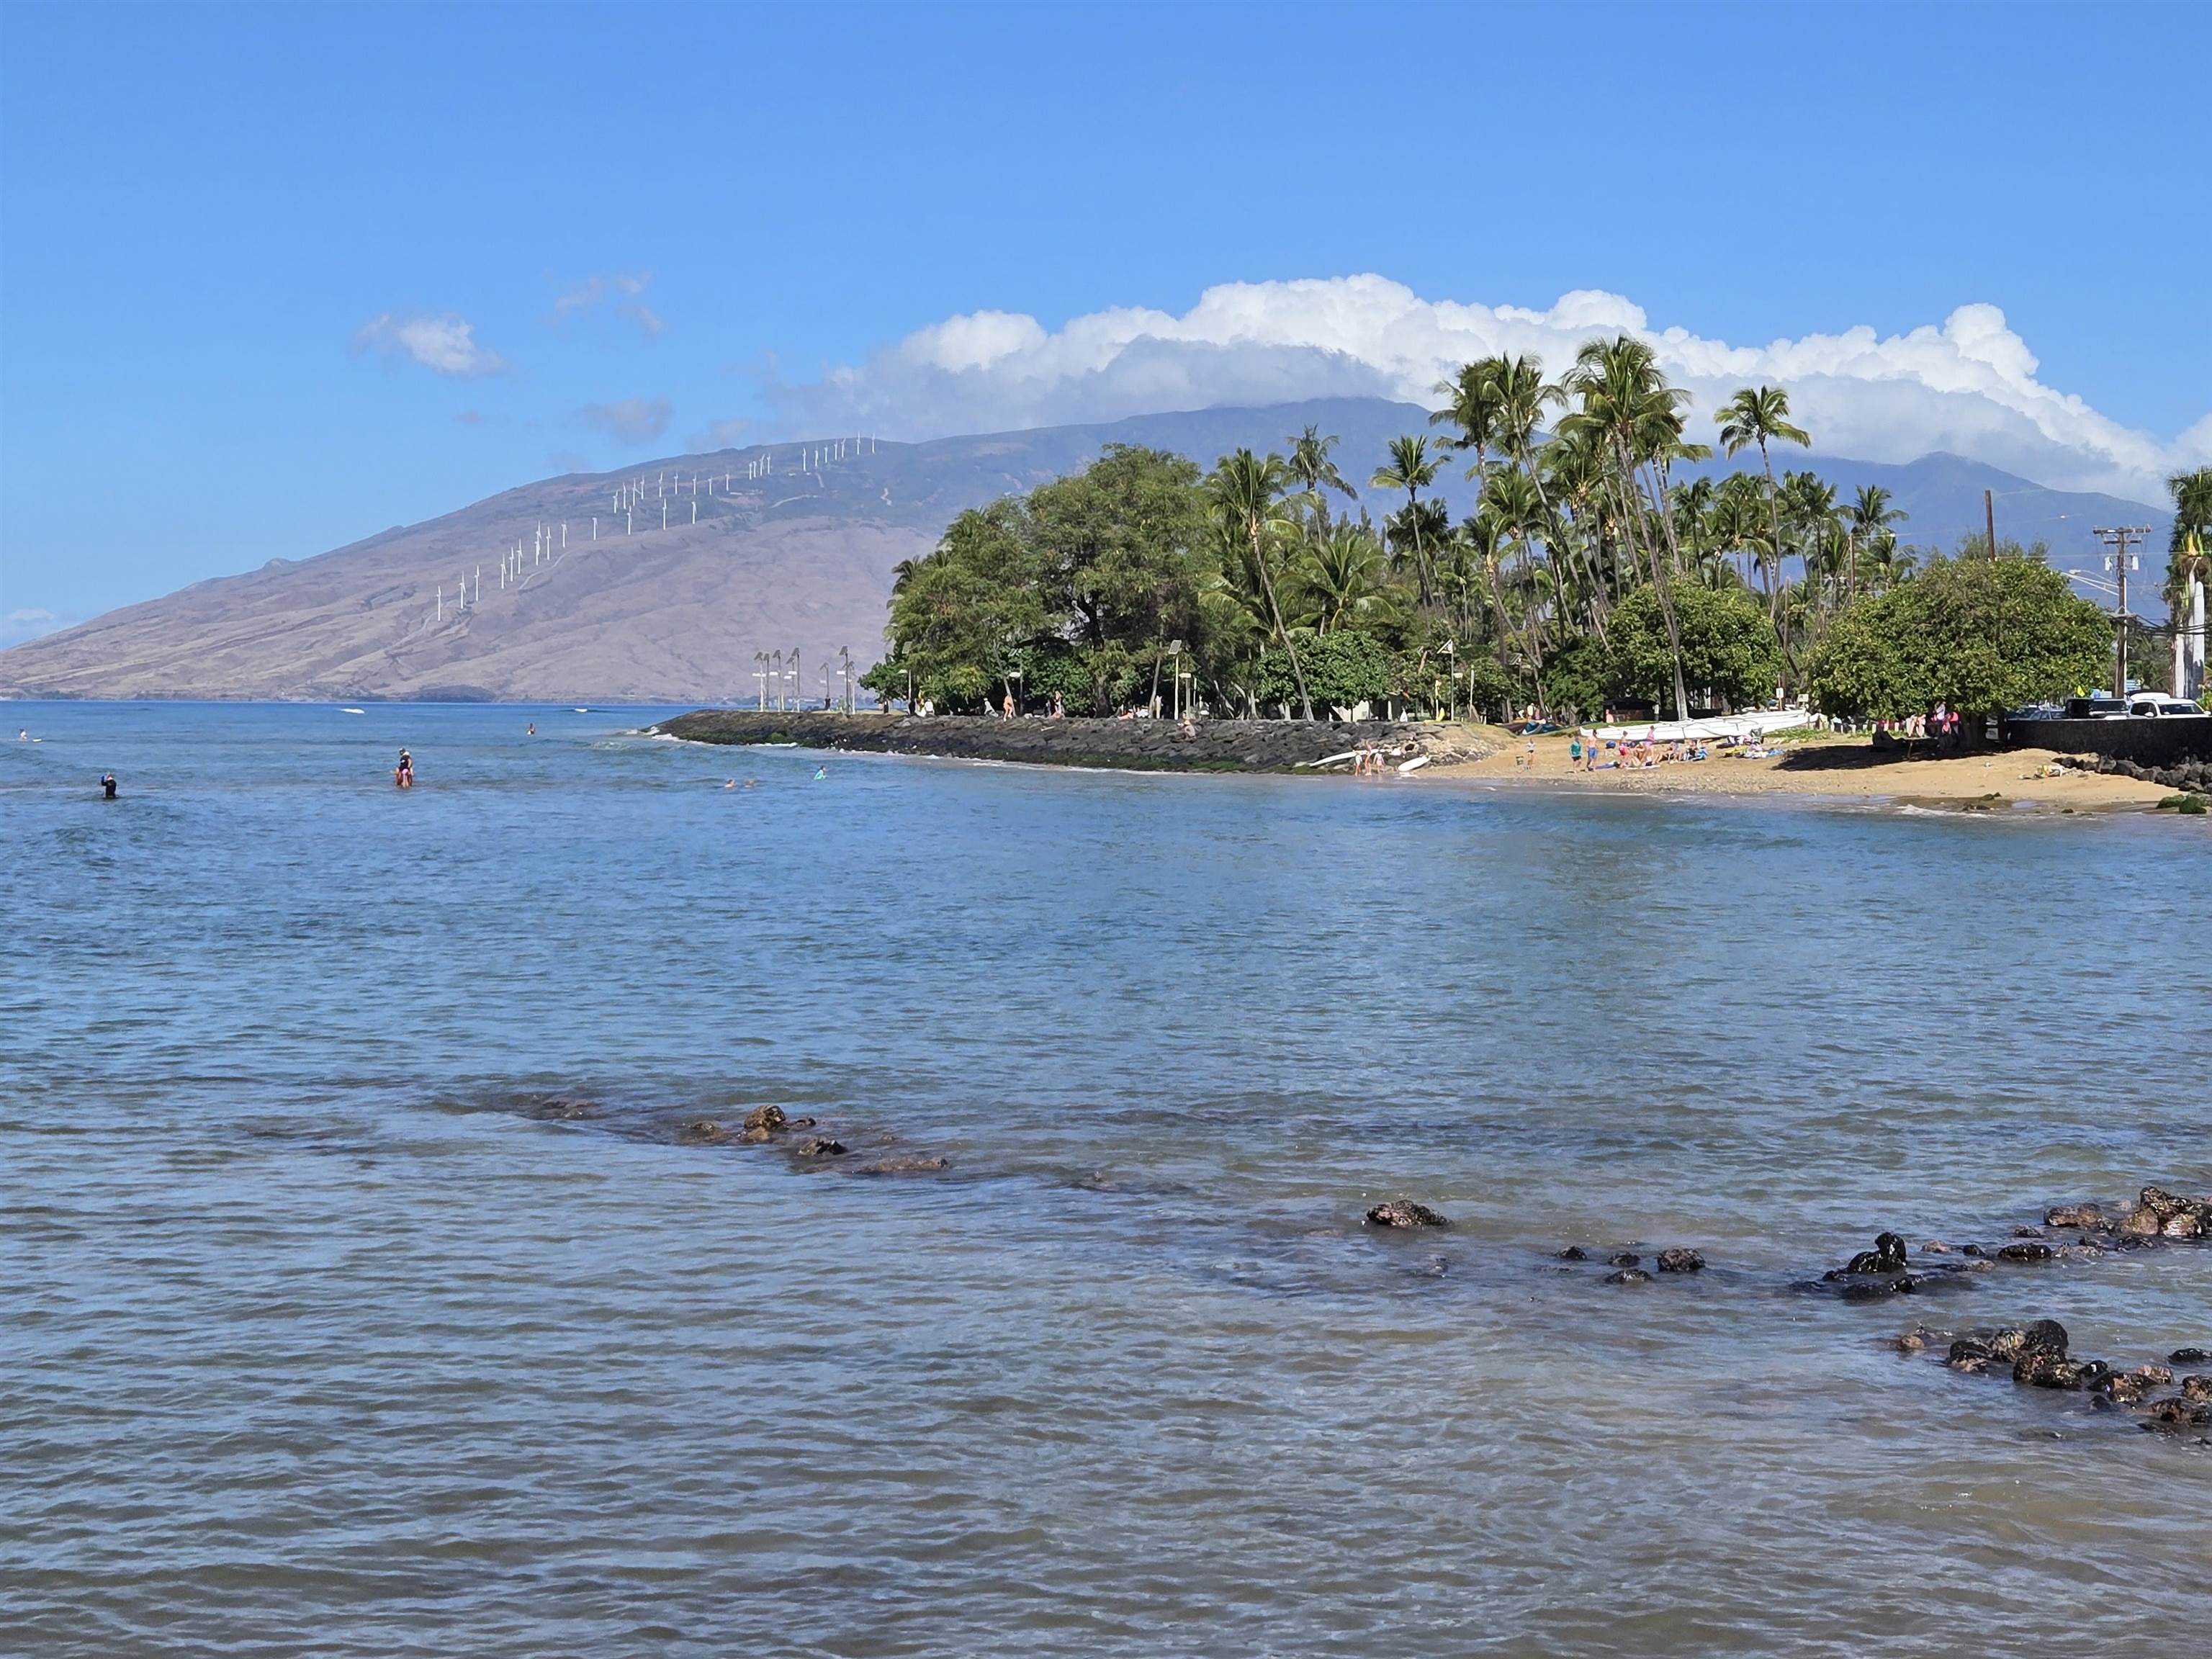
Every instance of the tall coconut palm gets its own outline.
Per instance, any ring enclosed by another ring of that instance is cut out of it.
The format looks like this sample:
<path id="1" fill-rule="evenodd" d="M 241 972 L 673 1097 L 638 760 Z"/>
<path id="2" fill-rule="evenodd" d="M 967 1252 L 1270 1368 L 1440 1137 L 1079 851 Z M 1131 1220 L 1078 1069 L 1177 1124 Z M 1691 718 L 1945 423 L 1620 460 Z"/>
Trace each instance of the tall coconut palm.
<path id="1" fill-rule="evenodd" d="M 1407 497 L 1406 520 L 1413 538 L 1413 548 L 1420 603 L 1425 608 L 1433 602 L 1433 582 L 1425 544 L 1426 526 L 1419 511 L 1419 491 L 1431 485 L 1441 468 L 1441 460 L 1431 453 L 1427 437 L 1409 434 L 1393 439 L 1389 444 L 1389 463 L 1376 471 L 1370 482 L 1372 488 L 1407 490 Z"/>
<path id="2" fill-rule="evenodd" d="M 1577 428 L 1602 437 L 1613 461 L 1620 526 L 1632 551 L 1643 552 L 1669 643 L 1677 719 L 1688 719 L 1679 621 L 1672 596 L 1668 560 L 1662 559 L 1650 526 L 1655 519 L 1672 539 L 1664 509 L 1663 471 L 1648 499 L 1642 475 L 1656 463 L 1662 466 L 1668 451 L 1681 446 L 1681 407 L 1688 394 L 1667 384 L 1650 346 L 1629 335 L 1585 342 L 1565 382 L 1577 404 L 1561 422 L 1562 429 Z"/>
<path id="3" fill-rule="evenodd" d="M 1783 632 L 1778 599 L 1783 538 L 1770 447 L 1778 441 L 1810 447 L 1810 434 L 1789 422 L 1790 405 L 1787 393 L 1777 386 L 1742 387 L 1716 415 L 1722 447 L 1730 457 L 1755 444 L 1761 456 L 1770 511 L 1773 569 L 1765 572 L 1771 612 L 1779 642 Z"/>
<path id="4" fill-rule="evenodd" d="M 1848 575 L 1848 588 L 1855 592 L 1857 583 L 1857 556 L 1859 550 L 1872 548 L 1887 538 L 1891 546 L 1894 544 L 1893 526 L 1908 520 L 1910 514 L 1893 506 L 1891 492 L 1878 484 L 1861 485 L 1849 509 L 1850 527 L 1851 565 Z"/>
<path id="5" fill-rule="evenodd" d="M 1302 720 L 1312 720 L 1312 705 L 1296 647 L 1285 624 L 1272 574 L 1269 544 L 1296 532 L 1296 520 L 1281 499 L 1292 477 L 1282 457 L 1272 453 L 1262 459 L 1244 447 L 1220 459 L 1206 483 L 1213 503 L 1224 520 L 1240 532 L 1249 546 L 1251 568 L 1264 598 L 1275 635 L 1284 649 L 1298 692 Z"/>
<path id="6" fill-rule="evenodd" d="M 1305 548 L 1297 573 L 1301 587 L 1311 605 L 1317 634 L 1325 635 L 1354 619 L 1376 617 L 1387 612 L 1390 588 L 1384 552 L 1370 531 L 1355 524 L 1340 523 L 1330 526 Z"/>
<path id="7" fill-rule="evenodd" d="M 1433 389 L 1446 406 L 1430 414 L 1431 425 L 1451 424 L 1458 428 L 1456 434 L 1443 440 L 1444 447 L 1474 454 L 1474 462 L 1465 476 L 1479 482 L 1487 472 L 1487 453 L 1496 438 L 1503 403 L 1503 390 L 1498 377 L 1504 360 L 1492 356 L 1464 364 L 1453 376 L 1437 382 Z"/>
<path id="8" fill-rule="evenodd" d="M 1340 440 L 1334 434 L 1321 436 L 1316 425 L 1308 424 L 1298 436 L 1291 440 L 1287 465 L 1291 475 L 1298 481 L 1301 493 L 1309 497 L 1324 529 L 1329 522 L 1324 493 L 1333 489 L 1350 499 L 1356 499 L 1356 489 L 1343 477 L 1329 454 Z"/>

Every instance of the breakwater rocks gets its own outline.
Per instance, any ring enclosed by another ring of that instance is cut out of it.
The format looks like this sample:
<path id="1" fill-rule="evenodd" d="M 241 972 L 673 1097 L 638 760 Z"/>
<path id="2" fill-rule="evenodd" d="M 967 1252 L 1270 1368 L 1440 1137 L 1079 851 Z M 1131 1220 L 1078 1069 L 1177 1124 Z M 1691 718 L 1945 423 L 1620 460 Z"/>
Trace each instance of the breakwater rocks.
<path id="1" fill-rule="evenodd" d="M 2212 759 L 2180 759 L 2170 764 L 2146 764 L 2128 758 L 2101 755 L 2084 754 L 2065 756 L 2063 764 L 2080 770 L 2124 776 L 2202 796 L 2212 797 Z"/>
<path id="2" fill-rule="evenodd" d="M 891 714 L 701 710 L 659 723 L 649 732 L 696 742 L 739 745 L 792 744 L 811 749 L 1102 769 L 1188 772 L 1287 772 L 1315 769 L 1315 763 L 1365 746 L 1377 748 L 1395 765 L 1415 760 L 1438 766 L 1480 758 L 1494 751 L 1491 745 L 1462 727 L 1421 723 L 1205 720 L 1185 728 L 1166 720 L 919 717 Z"/>

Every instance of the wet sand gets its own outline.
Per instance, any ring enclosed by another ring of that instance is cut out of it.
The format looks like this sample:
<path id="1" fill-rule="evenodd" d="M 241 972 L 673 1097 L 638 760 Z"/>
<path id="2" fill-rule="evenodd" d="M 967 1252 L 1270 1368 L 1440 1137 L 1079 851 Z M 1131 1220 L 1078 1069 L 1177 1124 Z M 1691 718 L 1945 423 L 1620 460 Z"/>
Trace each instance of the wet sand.
<path id="1" fill-rule="evenodd" d="M 2154 808 L 2174 792 L 2161 786 L 2110 775 L 2073 772 L 2046 775 L 2057 757 L 2051 751 L 2030 748 L 1939 758 L 1900 759 L 1875 750 L 1863 738 L 1787 744 L 1780 755 L 1759 759 L 1716 757 L 1699 763 L 1664 763 L 1655 768 L 1585 772 L 1571 769 L 1568 734 L 1538 736 L 1531 765 L 1525 740 L 1499 732 L 1500 752 L 1470 763 L 1413 774 L 1415 781 L 1520 783 L 1634 793 L 1678 793 L 1717 795 L 1785 794 L 1852 799 L 1880 799 L 1963 810 L 2025 807 L 2053 811 L 2111 811 Z"/>

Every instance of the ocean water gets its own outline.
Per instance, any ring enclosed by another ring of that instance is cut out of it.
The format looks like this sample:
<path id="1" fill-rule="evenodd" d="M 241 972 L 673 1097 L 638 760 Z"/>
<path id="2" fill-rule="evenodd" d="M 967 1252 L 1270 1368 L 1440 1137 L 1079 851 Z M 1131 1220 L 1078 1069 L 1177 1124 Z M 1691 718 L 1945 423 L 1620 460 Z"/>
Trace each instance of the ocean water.
<path id="1" fill-rule="evenodd" d="M 2132 1365 L 2212 1338 L 2212 1249 L 1986 1272 L 1951 1296 L 1850 1304 L 1791 1289 L 1891 1226 L 1917 1240 L 1996 1241 L 2055 1201 L 2212 1185 L 2212 960 L 2204 945 L 2212 834 L 2173 817 L 1972 819 L 1790 803 L 1585 798 L 1463 786 L 1114 775 L 687 746 L 629 735 L 653 711 L 13 705 L 0 781 L 0 1650 L 41 1654 L 1816 1655 L 2182 1651 L 2212 1620 L 2212 1447 L 2142 1431 L 2127 1416 L 1893 1352 L 1903 1329 L 2059 1317 L 2081 1352 Z M 772 1102 L 853 1150 L 812 1164 L 781 1148 L 676 1144 L 678 1125 Z M 1556 1256 L 1564 1245 L 1700 1248 L 1710 1270 L 1631 1288 Z M 1376 1234 L 1362 1212 L 1401 1194 L 1446 1212 L 1448 1232 Z M 858 1165 L 896 1155 L 949 1159 L 941 1174 L 863 1176 Z M 597 1103 L 589 1121 L 533 1118 L 554 1095 Z M 421 769 L 411 794 L 388 781 L 402 743 Z"/>

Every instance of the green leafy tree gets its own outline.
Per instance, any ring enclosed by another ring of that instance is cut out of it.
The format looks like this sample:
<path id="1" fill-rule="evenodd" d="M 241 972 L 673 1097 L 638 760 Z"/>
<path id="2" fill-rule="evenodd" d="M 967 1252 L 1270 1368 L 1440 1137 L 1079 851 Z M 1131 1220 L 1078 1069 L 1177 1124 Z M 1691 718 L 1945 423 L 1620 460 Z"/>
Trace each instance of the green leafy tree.
<path id="1" fill-rule="evenodd" d="M 1771 625 L 1759 604 L 1741 589 L 1678 586 L 1674 595 L 1681 672 L 1688 685 L 1733 708 L 1757 705 L 1772 694 L 1784 666 Z M 1674 659 L 1655 592 L 1648 586 L 1636 589 L 1614 611 L 1605 684 L 1617 695 L 1661 703 L 1671 684 Z"/>
<path id="2" fill-rule="evenodd" d="M 1364 632 L 1343 631 L 1310 640 L 1303 658 L 1303 676 L 1295 679 L 1287 672 L 1289 661 L 1285 653 L 1268 652 L 1260 662 L 1255 690 L 1262 702 L 1287 703 L 1293 691 L 1316 698 L 1324 705 L 1348 711 L 1362 702 L 1372 702 L 1389 695 L 1393 688 L 1393 665 L 1389 653 L 1375 637 Z"/>
<path id="3" fill-rule="evenodd" d="M 1915 578 L 1879 595 L 1862 596 L 1839 611 L 1808 662 L 1808 684 L 1818 706 L 1826 713 L 1852 717 L 1898 718 L 1926 712 L 1942 702 L 1972 716 L 1993 714 L 2100 683 L 2110 671 L 2112 641 L 2109 620 L 2097 607 L 2071 592 L 2065 575 L 2014 548 L 1999 556 L 1935 560 Z"/>
<path id="4" fill-rule="evenodd" d="M 1342 476 L 1331 457 L 1331 452 L 1340 441 L 1335 434 L 1321 435 L 1316 425 L 1309 424 L 1292 442 L 1287 465 L 1303 495 L 1309 498 L 1322 529 L 1329 523 L 1325 494 L 1332 489 L 1350 499 L 1356 499 L 1356 490 Z"/>

